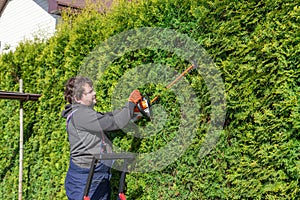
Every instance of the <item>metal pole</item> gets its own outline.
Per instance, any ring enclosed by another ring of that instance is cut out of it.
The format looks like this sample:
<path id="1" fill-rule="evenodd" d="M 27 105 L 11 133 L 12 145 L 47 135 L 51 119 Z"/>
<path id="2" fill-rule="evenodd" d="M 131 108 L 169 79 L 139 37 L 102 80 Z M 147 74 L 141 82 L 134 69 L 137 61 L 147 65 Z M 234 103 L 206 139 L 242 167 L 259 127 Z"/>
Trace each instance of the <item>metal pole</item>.
<path id="1" fill-rule="evenodd" d="M 24 101 L 20 100 L 20 137 L 19 146 L 20 150 L 19 155 L 19 198 L 17 199 L 22 200 L 22 184 L 23 166 L 23 102 Z M 21 92 L 19 93 L 23 93 L 23 82 L 21 78 L 19 81 L 20 87 L 19 91 Z"/>
<path id="2" fill-rule="evenodd" d="M 41 95 L 42 94 L 37 94 L 23 93 L 23 82 L 21 78 L 19 81 L 19 92 L 12 92 L 0 91 L 0 99 L 4 99 L 19 100 L 20 102 L 20 129 L 19 148 L 19 190 L 18 192 L 19 200 L 22 200 L 22 188 L 23 164 L 23 145 L 24 141 L 23 136 L 23 102 L 31 100 L 36 102 Z"/>

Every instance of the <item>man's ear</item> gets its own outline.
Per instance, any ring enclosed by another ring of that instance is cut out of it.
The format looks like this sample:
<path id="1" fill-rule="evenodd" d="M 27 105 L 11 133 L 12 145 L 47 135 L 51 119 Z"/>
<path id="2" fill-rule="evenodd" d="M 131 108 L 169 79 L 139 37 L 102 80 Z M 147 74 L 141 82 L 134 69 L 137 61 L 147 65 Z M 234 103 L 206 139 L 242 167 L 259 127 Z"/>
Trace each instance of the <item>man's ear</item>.
<path id="1" fill-rule="evenodd" d="M 75 97 L 77 96 L 74 96 L 74 101 L 77 103 L 81 103 L 81 100 L 79 100 Z"/>

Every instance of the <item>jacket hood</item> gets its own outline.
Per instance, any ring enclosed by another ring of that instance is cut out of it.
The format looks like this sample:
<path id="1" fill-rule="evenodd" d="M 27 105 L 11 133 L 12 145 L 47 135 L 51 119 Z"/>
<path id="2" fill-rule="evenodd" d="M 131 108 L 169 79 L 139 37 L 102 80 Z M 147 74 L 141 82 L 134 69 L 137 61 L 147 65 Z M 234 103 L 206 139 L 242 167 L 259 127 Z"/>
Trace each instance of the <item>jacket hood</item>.
<path id="1" fill-rule="evenodd" d="M 64 110 L 63 110 L 61 114 L 63 118 L 67 118 L 69 115 L 70 113 L 71 115 L 72 111 L 77 109 L 81 107 L 89 107 L 91 106 L 87 106 L 77 103 L 73 104 L 68 104 L 66 105 Z"/>
<path id="2" fill-rule="evenodd" d="M 67 118 L 68 116 L 76 106 L 77 108 L 78 106 L 70 104 L 67 104 L 65 107 L 65 108 L 62 112 L 61 114 L 63 118 Z"/>
<path id="3" fill-rule="evenodd" d="M 64 107 L 66 108 L 62 111 L 61 115 L 63 118 L 67 118 L 67 116 L 71 113 L 72 109 L 72 105 L 70 104 L 68 104 Z"/>

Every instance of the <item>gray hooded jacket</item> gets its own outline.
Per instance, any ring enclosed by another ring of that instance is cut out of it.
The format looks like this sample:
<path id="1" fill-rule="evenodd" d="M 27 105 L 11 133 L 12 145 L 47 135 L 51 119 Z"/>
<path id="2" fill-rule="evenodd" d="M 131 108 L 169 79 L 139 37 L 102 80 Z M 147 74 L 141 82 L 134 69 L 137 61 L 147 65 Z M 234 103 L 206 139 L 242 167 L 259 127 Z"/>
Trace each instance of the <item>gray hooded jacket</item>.
<path id="1" fill-rule="evenodd" d="M 93 108 L 85 105 L 79 104 L 70 104 L 66 105 L 65 109 L 62 113 L 62 115 L 67 121 L 67 126 L 68 138 L 70 145 L 70 155 L 73 162 L 77 165 L 84 168 L 89 168 L 91 164 L 93 156 L 96 156 L 100 154 L 100 152 L 104 151 L 102 141 L 106 139 L 106 134 L 110 131 L 118 130 L 124 128 L 132 118 L 134 114 L 134 110 L 135 104 L 131 102 L 127 102 L 125 106 L 121 110 L 117 110 L 113 112 L 103 113 L 96 112 Z"/>

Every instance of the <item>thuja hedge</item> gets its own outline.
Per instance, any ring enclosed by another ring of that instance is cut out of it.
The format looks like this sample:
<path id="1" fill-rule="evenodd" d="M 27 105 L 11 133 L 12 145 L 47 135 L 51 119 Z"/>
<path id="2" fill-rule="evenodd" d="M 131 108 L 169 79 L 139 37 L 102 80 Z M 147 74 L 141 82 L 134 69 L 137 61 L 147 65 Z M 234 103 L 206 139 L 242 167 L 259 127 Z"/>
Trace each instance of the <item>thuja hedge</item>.
<path id="1" fill-rule="evenodd" d="M 74 14 L 63 14 L 64 23 L 59 26 L 56 35 L 46 41 L 23 42 L 15 51 L 0 56 L 0 90 L 18 91 L 18 79 L 23 78 L 25 92 L 43 94 L 38 102 L 24 102 L 24 158 L 23 195 L 24 199 L 66 199 L 64 188 L 64 178 L 68 167 L 69 149 L 65 127 L 65 121 L 59 116 L 65 104 L 63 97 L 64 85 L 67 79 L 79 73 L 80 66 L 88 55 L 100 43 L 121 32 L 142 27 L 154 27 L 167 28 L 186 35 L 194 40 L 208 52 L 221 74 L 225 86 L 226 100 L 226 118 L 223 131 L 216 146 L 203 159 L 198 155 L 207 129 L 211 109 L 207 88 L 202 76 L 193 72 L 185 78 L 193 88 L 199 101 L 195 108 L 201 108 L 198 120 L 199 126 L 192 143 L 181 157 L 161 170 L 141 173 L 131 173 L 126 176 L 127 185 L 126 194 L 129 199 L 300 199 L 299 184 L 300 165 L 299 118 L 300 71 L 299 67 L 300 19 L 300 8 L 295 1 L 214 1 L 164 0 L 156 1 L 152 0 L 132 3 L 121 3 L 104 14 L 100 14 L 90 9 Z M 97 85 L 98 99 L 97 111 L 111 111 L 115 87 L 125 72 L 143 64 L 153 63 L 169 66 L 177 71 L 182 71 L 190 64 L 174 53 L 159 49 L 143 49 L 125 53 L 110 64 Z M 1 178 L 0 195 L 3 199 L 18 199 L 18 184 L 19 102 L 1 99 L 1 112 L 0 125 L 1 135 L 0 174 Z M 168 113 L 169 118 L 162 130 L 148 138 L 138 138 L 119 132 L 111 136 L 114 144 L 124 149 L 141 153 L 154 151 L 164 146 L 177 134 L 180 111 L 176 102 L 176 95 L 161 85 L 143 85 L 142 80 L 140 90 L 151 95 L 161 94 L 160 104 Z M 112 182 L 114 199 L 118 185 L 119 172 L 115 170 Z M 140 126 L 148 122 L 140 121 Z"/>

